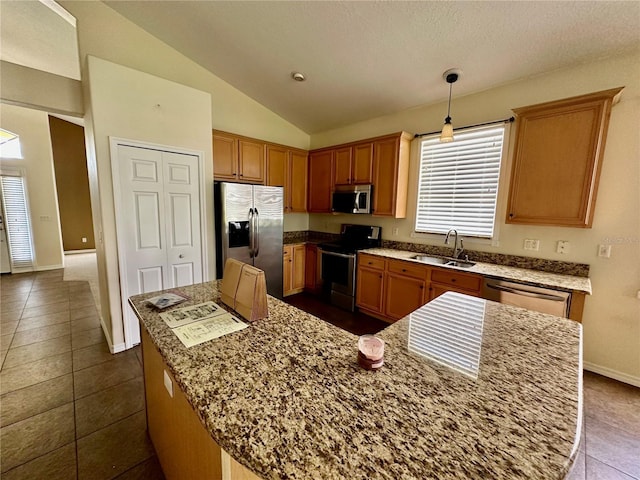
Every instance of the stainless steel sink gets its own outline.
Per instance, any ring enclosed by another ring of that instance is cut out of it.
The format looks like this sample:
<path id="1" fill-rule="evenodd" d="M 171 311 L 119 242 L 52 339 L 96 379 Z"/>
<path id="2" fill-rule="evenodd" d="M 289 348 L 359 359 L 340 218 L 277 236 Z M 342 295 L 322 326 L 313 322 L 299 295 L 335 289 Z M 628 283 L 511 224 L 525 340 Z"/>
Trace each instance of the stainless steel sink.
<path id="1" fill-rule="evenodd" d="M 475 265 L 475 263 L 473 262 L 461 261 L 457 260 L 453 260 L 448 262 L 444 265 L 459 267 L 457 268 L 469 268 Z"/>
<path id="2" fill-rule="evenodd" d="M 440 265 L 451 266 L 461 268 L 470 268 L 476 264 L 473 262 L 466 261 L 449 258 L 436 257 L 427 255 L 418 254 L 410 257 L 420 262 L 435 265 Z"/>
<path id="3" fill-rule="evenodd" d="M 411 257 L 411 258 L 421 262 L 430 264 L 439 265 L 443 265 L 450 261 L 449 259 L 445 258 L 435 257 L 427 255 L 415 255 Z"/>

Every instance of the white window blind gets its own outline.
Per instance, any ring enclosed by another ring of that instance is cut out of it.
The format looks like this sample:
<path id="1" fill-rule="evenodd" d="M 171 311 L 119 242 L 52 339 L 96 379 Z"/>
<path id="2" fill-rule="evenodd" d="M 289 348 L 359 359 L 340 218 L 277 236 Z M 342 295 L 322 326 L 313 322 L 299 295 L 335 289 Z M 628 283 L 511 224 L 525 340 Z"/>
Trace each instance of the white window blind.
<path id="1" fill-rule="evenodd" d="M 496 204 L 505 127 L 502 123 L 455 133 L 454 143 L 440 143 L 438 135 L 427 137 L 422 141 L 415 232 L 445 234 L 449 229 L 456 229 L 459 234 L 476 237 L 493 238 Z"/>
<path id="2" fill-rule="evenodd" d="M 6 228 L 12 269 L 12 273 L 18 270 L 27 270 L 33 268 L 33 255 L 31 231 L 29 220 L 29 215 L 26 202 L 24 185 L 22 177 L 1 176 L 2 198 L 5 213 L 4 224 Z"/>

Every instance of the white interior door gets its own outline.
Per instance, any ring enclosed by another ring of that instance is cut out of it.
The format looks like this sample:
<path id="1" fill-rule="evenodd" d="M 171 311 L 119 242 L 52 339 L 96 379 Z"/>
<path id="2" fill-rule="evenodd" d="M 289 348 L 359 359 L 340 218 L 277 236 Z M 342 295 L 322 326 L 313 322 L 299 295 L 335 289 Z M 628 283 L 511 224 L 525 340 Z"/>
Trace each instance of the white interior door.
<path id="1" fill-rule="evenodd" d="M 114 171 L 114 179 L 118 184 L 113 191 L 119 199 L 116 203 L 116 221 L 118 240 L 122 304 L 126 348 L 130 347 L 140 342 L 139 322 L 128 303 L 128 298 L 133 295 L 202 282 L 202 254 L 199 158 L 195 155 L 183 154 L 119 144 L 117 148 L 117 176 Z"/>

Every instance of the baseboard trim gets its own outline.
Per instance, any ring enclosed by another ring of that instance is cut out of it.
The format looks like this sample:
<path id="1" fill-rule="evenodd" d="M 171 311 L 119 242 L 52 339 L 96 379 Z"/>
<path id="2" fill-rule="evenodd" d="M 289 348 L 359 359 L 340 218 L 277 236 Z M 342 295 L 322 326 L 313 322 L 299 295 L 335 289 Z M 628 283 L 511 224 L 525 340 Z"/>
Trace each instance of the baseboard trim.
<path id="1" fill-rule="evenodd" d="M 602 375 L 640 388 L 640 377 L 633 376 L 616 370 L 594 364 L 587 362 L 583 362 L 583 369 L 588 371 Z"/>
<path id="2" fill-rule="evenodd" d="M 64 251 L 64 254 L 67 255 L 79 254 L 90 253 L 95 253 L 96 251 L 96 249 L 94 247 L 93 249 L 89 249 L 75 250 Z"/>
<path id="3" fill-rule="evenodd" d="M 63 269 L 65 265 L 61 264 L 57 264 L 59 265 L 51 265 L 43 266 L 39 266 L 34 270 L 37 271 L 46 271 L 59 269 Z"/>
<path id="4" fill-rule="evenodd" d="M 100 324 L 107 341 L 111 354 L 115 354 L 125 350 L 125 345 L 126 344 L 122 343 L 115 345 L 112 340 L 110 331 L 107 328 L 104 322 L 101 317 Z"/>

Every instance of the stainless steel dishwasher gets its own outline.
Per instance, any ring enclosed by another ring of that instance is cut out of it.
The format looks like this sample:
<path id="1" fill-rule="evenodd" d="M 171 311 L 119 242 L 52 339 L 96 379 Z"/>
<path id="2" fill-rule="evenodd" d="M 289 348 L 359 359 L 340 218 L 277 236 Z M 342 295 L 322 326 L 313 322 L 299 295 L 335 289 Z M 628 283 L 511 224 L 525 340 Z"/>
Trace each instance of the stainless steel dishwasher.
<path id="1" fill-rule="evenodd" d="M 484 278 L 482 293 L 483 298 L 505 304 L 511 305 L 557 316 L 568 318 L 571 299 L 571 292 L 533 286 L 525 284 L 489 278 Z"/>

